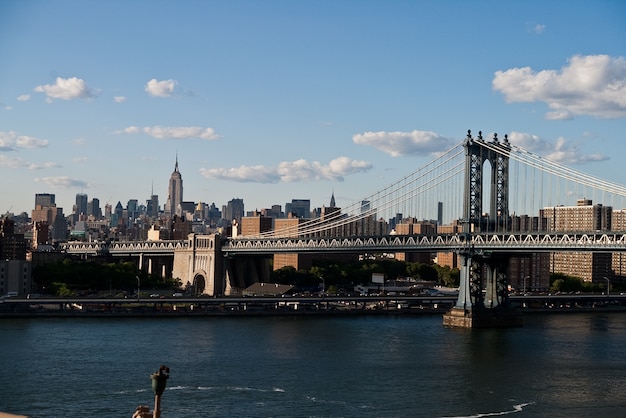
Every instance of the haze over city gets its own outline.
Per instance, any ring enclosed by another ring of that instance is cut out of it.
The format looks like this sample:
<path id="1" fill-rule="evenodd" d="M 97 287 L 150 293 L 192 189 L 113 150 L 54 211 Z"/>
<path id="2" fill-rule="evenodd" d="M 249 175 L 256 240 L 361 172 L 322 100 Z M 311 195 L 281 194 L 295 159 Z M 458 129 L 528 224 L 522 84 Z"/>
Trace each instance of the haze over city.
<path id="1" fill-rule="evenodd" d="M 248 211 L 299 199 L 310 199 L 312 208 L 327 204 L 333 192 L 338 206 L 351 204 L 400 178 L 461 141 L 468 129 L 490 136 L 508 134 L 511 142 L 555 161 L 619 184 L 626 184 L 624 166 L 626 122 L 626 3 L 615 1 L 582 2 L 498 1 L 349 1 L 335 2 L 242 1 L 216 2 L 110 1 L 106 2 L 6 0 L 0 3 L 0 158 L 2 212 L 31 212 L 36 193 L 55 193 L 57 205 L 69 214 L 78 192 L 112 205 L 134 199 L 142 203 L 157 193 L 161 206 L 167 198 L 167 185 L 177 157 L 184 182 L 184 200 L 222 205 L 234 198 L 242 198 Z"/>

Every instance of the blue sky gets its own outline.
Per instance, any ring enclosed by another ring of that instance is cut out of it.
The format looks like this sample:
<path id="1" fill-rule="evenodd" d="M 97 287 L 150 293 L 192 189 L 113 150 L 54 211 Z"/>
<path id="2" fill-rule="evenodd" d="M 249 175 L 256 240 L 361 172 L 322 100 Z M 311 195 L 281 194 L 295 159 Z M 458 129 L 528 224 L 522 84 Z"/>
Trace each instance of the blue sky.
<path id="1" fill-rule="evenodd" d="M 609 181 L 626 184 L 626 1 L 535 1 L 236 1 L 1 1 L 0 12 L 0 213 L 32 211 L 35 193 L 53 193 L 66 214 L 70 214 L 77 192 L 101 199 L 101 205 L 137 199 L 144 204 L 153 189 L 163 206 L 167 198 L 167 183 L 177 156 L 184 186 L 184 200 L 224 205 L 232 198 L 243 198 L 247 210 L 260 209 L 297 199 L 310 198 L 312 207 L 327 205 L 334 191 L 338 206 L 347 206 L 404 176 L 464 139 L 466 131 L 509 134 L 511 141 L 534 152 Z"/>

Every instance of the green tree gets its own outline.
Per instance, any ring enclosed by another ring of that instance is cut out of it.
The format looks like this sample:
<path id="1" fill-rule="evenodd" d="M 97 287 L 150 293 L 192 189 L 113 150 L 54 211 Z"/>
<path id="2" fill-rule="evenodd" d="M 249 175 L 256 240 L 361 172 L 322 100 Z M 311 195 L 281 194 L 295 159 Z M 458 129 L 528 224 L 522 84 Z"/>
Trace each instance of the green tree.
<path id="1" fill-rule="evenodd" d="M 583 280 L 577 277 L 572 276 L 561 273 L 552 273 L 550 277 L 550 292 L 571 292 L 582 291 L 584 288 L 583 284 Z"/>

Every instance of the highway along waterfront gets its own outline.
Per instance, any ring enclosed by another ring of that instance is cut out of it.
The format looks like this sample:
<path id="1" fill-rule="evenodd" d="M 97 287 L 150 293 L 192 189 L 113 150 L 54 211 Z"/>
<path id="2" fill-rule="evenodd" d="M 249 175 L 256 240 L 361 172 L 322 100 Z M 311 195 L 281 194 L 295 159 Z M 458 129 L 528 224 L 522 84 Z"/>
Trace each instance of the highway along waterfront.
<path id="1" fill-rule="evenodd" d="M 443 314 L 455 304 L 457 297 L 452 295 L 420 296 L 344 296 L 272 297 L 268 296 L 248 297 L 184 297 L 180 296 L 147 298 L 57 298 L 40 297 L 33 299 L 12 297 L 0 300 L 0 317 L 77 316 L 213 316 L 234 315 L 244 316 L 253 315 L 309 315 L 313 314 L 334 315 L 346 314 L 369 315 L 379 314 L 404 315 Z M 611 311 L 626 310 L 626 295 L 578 294 L 567 294 L 563 295 L 519 295 L 510 297 L 511 305 L 522 313 L 544 312 Z"/>

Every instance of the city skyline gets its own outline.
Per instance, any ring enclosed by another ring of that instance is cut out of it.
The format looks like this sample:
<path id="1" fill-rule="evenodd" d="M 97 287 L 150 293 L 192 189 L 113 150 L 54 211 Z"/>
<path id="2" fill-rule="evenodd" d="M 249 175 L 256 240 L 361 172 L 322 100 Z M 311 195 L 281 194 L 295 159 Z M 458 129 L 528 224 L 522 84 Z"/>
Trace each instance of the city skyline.
<path id="1" fill-rule="evenodd" d="M 571 2 L 566 9 L 556 2 L 318 2 L 247 1 L 186 3 L 172 7 L 166 2 L 113 2 L 85 4 L 69 0 L 27 3 L 9 0 L 0 4 L 0 171 L 5 180 L 0 186 L 4 204 L 0 212 L 31 212 L 37 192 L 57 195 L 57 205 L 69 214 L 77 193 L 99 198 L 102 206 L 137 199 L 142 205 L 155 193 L 162 208 L 168 196 L 167 183 L 177 157 L 185 184 L 185 200 L 221 206 L 233 198 L 243 198 L 248 211 L 296 199 L 310 199 L 313 207 L 327 204 L 333 192 L 339 207 L 350 205 L 391 183 L 463 140 L 467 128 L 490 137 L 494 132 L 531 151 L 609 181 L 626 185 L 626 173 L 621 171 L 626 110 L 626 5 L 617 1 Z"/>

